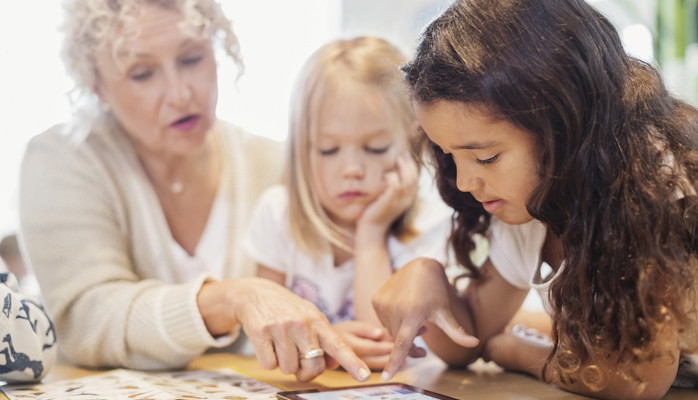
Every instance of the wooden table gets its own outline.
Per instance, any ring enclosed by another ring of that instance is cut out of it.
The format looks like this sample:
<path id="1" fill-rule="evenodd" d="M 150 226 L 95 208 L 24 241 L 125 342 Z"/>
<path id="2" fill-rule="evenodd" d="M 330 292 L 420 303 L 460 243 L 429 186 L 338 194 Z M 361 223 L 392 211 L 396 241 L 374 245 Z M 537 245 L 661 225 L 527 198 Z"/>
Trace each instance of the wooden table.
<path id="1" fill-rule="evenodd" d="M 478 362 L 466 369 L 450 369 L 434 356 L 425 360 L 411 360 L 407 367 L 399 372 L 393 380 L 410 384 L 457 398 L 467 400 L 540 400 L 553 399 L 558 400 L 589 399 L 586 397 L 563 391 L 551 385 L 542 383 L 531 377 L 521 374 L 506 372 L 491 363 Z M 262 369 L 253 357 L 219 353 L 202 355 L 190 364 L 189 369 L 213 369 L 228 368 L 266 382 L 285 390 L 344 386 L 357 384 L 349 374 L 341 370 L 328 370 L 309 383 L 298 383 L 293 375 L 282 374 L 278 369 L 270 371 Z M 49 374 L 46 381 L 74 378 L 93 374 L 100 371 L 92 371 L 65 365 L 59 365 Z M 698 399 L 698 390 L 671 389 L 664 400 L 679 400 Z M 380 373 L 375 372 L 367 383 L 380 383 Z"/>

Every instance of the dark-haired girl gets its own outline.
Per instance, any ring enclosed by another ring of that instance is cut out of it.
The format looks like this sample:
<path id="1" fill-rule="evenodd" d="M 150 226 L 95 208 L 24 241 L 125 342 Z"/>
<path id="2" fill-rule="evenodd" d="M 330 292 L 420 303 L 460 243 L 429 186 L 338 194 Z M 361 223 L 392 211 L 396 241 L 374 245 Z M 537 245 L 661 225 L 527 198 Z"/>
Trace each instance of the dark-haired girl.
<path id="1" fill-rule="evenodd" d="M 416 354 L 411 341 L 426 326 L 424 337 L 431 349 L 451 365 L 465 365 L 482 356 L 512 370 L 523 371 L 571 391 L 604 398 L 657 398 L 663 396 L 686 365 L 681 358 L 698 351 L 696 277 L 698 258 L 696 227 L 698 220 L 698 110 L 670 95 L 654 68 L 627 55 L 612 24 L 583 0 L 459 0 L 432 22 L 423 35 L 414 60 L 403 67 L 417 116 L 429 140 L 441 195 L 454 210 L 454 228 L 451 240 L 460 263 L 469 269 L 471 283 L 462 297 L 449 284 L 439 263 L 422 258 L 400 269 L 372 299 L 378 315 L 396 340 L 384 377 L 390 378 L 408 353 Z M 539 292 L 553 320 L 549 343 L 526 330 L 505 330 L 531 287 Z M 478 233 L 489 239 L 489 258 L 480 266 L 469 258 Z"/>

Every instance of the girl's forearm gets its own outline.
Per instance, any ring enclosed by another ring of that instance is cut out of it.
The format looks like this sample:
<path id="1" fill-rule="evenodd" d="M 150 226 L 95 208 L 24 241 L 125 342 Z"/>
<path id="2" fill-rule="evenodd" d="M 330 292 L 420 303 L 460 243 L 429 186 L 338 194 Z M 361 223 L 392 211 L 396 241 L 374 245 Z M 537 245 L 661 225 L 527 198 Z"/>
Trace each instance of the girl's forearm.
<path id="1" fill-rule="evenodd" d="M 615 399 L 652 399 L 662 397 L 671 385 L 677 370 L 678 350 L 676 356 L 660 358 L 637 366 L 644 376 L 646 381 L 638 381 L 628 378 L 628 374 L 623 372 L 626 368 L 610 360 L 603 360 L 578 365 L 568 369 L 567 374 L 556 367 L 561 364 L 569 366 L 568 353 L 555 354 L 546 370 L 546 381 L 556 385 L 565 390 L 593 397 Z M 525 335 L 509 332 L 493 337 L 488 341 L 483 355 L 486 359 L 491 360 L 507 370 L 523 372 L 543 380 L 544 365 L 552 349 L 552 344 L 547 344 L 532 335 Z"/>
<path id="2" fill-rule="evenodd" d="M 380 324 L 371 303 L 371 299 L 376 290 L 388 280 L 392 274 L 393 269 L 390 257 L 387 248 L 385 234 L 363 235 L 357 235 L 355 246 L 354 306 L 356 320 Z"/>

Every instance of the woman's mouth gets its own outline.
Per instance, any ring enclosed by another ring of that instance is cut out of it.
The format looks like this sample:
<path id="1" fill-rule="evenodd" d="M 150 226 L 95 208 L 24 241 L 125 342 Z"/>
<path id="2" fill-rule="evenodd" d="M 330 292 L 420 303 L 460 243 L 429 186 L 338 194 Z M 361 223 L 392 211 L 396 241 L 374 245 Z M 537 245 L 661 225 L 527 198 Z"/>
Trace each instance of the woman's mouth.
<path id="1" fill-rule="evenodd" d="M 186 131 L 190 130 L 195 127 L 200 119 L 200 117 L 196 115 L 191 115 L 178 119 L 170 125 L 175 129 L 182 131 Z"/>

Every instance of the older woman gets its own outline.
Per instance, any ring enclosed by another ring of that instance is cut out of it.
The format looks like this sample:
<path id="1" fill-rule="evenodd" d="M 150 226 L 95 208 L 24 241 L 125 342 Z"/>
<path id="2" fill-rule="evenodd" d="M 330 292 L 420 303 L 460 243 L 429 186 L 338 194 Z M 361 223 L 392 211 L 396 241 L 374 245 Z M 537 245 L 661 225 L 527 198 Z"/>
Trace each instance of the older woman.
<path id="1" fill-rule="evenodd" d="M 295 374 L 299 380 L 309 380 L 339 361 L 358 381 L 367 379 L 369 370 L 331 328 L 324 316 L 313 306 L 275 283 L 251 277 L 250 264 L 239 250 L 240 237 L 258 194 L 279 177 L 280 144 L 250 135 L 216 118 L 217 84 L 216 46 L 221 48 L 241 66 L 237 40 L 218 4 L 211 0 L 150 1 L 132 0 L 106 1 L 70 0 L 66 1 L 64 58 L 67 70 L 76 82 L 78 110 L 72 123 L 52 128 L 31 140 L 23 162 L 21 181 L 21 232 L 29 260 L 38 277 L 48 307 L 56 324 L 63 355 L 72 362 L 91 367 L 114 366 L 147 369 L 181 367 L 209 348 L 230 345 L 242 326 L 249 336 L 261 366 Z"/>

